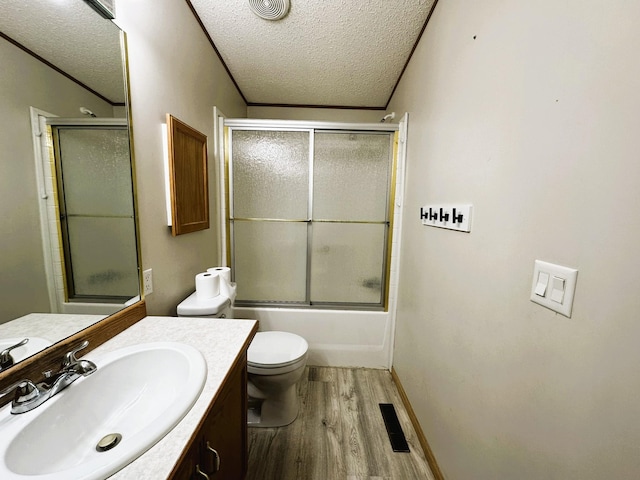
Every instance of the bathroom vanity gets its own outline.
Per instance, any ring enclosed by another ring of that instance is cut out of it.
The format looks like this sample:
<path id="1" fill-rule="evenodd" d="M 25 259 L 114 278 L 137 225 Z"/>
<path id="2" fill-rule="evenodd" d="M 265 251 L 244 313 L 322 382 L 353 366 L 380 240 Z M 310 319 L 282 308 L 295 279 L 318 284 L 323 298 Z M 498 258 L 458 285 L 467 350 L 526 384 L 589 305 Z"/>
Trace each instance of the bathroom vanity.
<path id="1" fill-rule="evenodd" d="M 26 377 L 38 382 L 43 368 L 59 370 L 64 352 L 87 350 L 81 359 L 95 360 L 94 373 L 59 393 L 59 401 L 52 400 L 23 415 L 9 415 L 9 405 L 3 406 L 4 430 L 3 452 L 22 438 L 29 438 L 29 448 L 14 448 L 11 455 L 3 457 L 0 478 L 36 478 L 45 473 L 57 472 L 52 478 L 73 478 L 91 471 L 101 480 L 118 468 L 109 479 L 227 479 L 240 480 L 246 476 L 247 467 L 247 350 L 258 329 L 258 321 L 248 320 L 137 316 L 146 309 L 143 304 L 94 332 L 91 327 L 41 352 L 0 374 L 3 389 Z M 94 438 L 106 425 L 114 430 L 95 445 Z M 112 437 L 116 442 L 103 447 L 102 441 Z M 117 455 L 108 457 L 96 452 L 112 451 Z M 77 348 L 87 339 L 91 346 Z M 57 449 L 55 455 L 44 455 Z M 61 443 L 55 440 L 70 437 Z"/>
<path id="2" fill-rule="evenodd" d="M 243 479 L 246 473 L 247 463 L 247 438 L 246 351 L 258 327 L 258 322 L 253 320 L 181 318 L 169 317 L 145 317 L 133 326 L 96 349 L 96 354 L 135 344 L 160 341 L 173 341 L 188 344 L 198 349 L 207 360 L 207 377 L 202 392 L 194 405 L 177 426 L 149 450 L 109 479 L 143 478 L 186 480 L 207 477 L 197 474 L 196 467 L 212 479 Z M 219 462 L 219 471 L 213 474 Z"/>

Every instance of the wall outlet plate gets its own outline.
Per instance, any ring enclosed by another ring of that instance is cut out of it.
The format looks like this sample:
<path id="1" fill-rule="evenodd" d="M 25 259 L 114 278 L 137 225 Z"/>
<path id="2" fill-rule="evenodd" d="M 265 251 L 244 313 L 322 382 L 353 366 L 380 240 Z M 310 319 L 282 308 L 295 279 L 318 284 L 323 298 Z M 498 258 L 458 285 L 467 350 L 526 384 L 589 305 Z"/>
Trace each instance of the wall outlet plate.
<path id="1" fill-rule="evenodd" d="M 549 263 L 539 260 L 535 260 L 533 279 L 530 300 L 570 318 L 571 314 L 577 279 L 578 270 L 571 268 Z"/>
<path id="2" fill-rule="evenodd" d="M 150 294 L 154 291 L 153 290 L 152 269 L 148 269 L 143 271 L 143 293 L 145 296 Z"/>

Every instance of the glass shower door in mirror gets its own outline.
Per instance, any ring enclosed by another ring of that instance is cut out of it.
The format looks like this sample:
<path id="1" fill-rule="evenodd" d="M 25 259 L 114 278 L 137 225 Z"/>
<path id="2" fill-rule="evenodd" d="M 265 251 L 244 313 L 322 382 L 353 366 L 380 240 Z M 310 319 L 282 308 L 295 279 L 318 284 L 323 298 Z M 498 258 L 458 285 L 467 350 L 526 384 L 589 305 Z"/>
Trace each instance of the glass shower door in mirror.
<path id="1" fill-rule="evenodd" d="M 138 295 L 139 287 L 133 197 L 133 190 L 127 125 L 52 125 L 60 222 L 60 231 L 64 255 L 64 268 L 66 295 L 69 301 L 123 303 Z"/>

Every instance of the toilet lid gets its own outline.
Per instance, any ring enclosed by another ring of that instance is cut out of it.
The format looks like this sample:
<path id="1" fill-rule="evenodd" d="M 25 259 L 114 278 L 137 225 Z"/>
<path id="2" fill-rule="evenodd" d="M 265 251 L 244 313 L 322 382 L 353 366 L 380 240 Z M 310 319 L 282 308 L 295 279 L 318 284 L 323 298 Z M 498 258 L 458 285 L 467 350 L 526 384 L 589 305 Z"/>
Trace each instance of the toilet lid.
<path id="1" fill-rule="evenodd" d="M 249 365 L 258 366 L 264 368 L 275 368 L 287 365 L 300 359 L 308 351 L 308 344 L 305 339 L 295 334 L 287 332 L 272 331 L 268 332 L 258 332 L 250 344 L 247 355 L 247 361 Z"/>

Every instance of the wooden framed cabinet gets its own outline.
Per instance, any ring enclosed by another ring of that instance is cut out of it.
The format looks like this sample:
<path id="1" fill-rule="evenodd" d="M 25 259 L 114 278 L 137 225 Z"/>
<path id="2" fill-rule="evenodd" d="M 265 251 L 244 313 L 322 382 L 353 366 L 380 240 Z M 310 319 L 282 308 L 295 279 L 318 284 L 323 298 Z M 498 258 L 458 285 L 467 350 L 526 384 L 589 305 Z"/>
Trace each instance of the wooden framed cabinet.
<path id="1" fill-rule="evenodd" d="M 248 464 L 247 423 L 247 369 L 245 352 L 238 360 L 226 379 L 219 394 L 213 401 L 195 433 L 169 478 L 173 480 L 241 480 L 245 478 Z"/>

